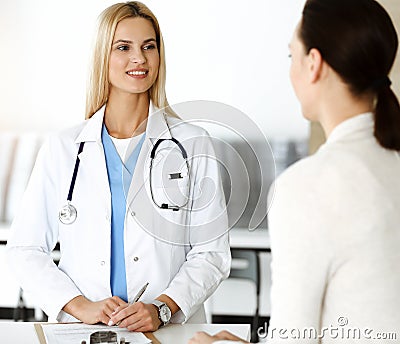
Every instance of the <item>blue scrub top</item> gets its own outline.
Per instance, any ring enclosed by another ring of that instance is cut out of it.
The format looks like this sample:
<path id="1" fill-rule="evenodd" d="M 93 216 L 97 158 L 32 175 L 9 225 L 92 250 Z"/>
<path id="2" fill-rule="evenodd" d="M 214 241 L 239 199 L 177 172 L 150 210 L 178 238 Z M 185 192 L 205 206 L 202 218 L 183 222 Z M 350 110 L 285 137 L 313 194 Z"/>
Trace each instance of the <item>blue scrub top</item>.
<path id="1" fill-rule="evenodd" d="M 117 296 L 128 302 L 126 278 L 124 247 L 124 227 L 126 208 L 126 198 L 140 151 L 144 141 L 145 135 L 141 138 L 125 164 L 121 159 L 110 137 L 104 124 L 103 123 L 102 134 L 102 140 L 106 161 L 107 171 L 111 195 L 111 206 L 112 210 L 111 223 L 111 267 L 110 284 L 112 295 Z"/>

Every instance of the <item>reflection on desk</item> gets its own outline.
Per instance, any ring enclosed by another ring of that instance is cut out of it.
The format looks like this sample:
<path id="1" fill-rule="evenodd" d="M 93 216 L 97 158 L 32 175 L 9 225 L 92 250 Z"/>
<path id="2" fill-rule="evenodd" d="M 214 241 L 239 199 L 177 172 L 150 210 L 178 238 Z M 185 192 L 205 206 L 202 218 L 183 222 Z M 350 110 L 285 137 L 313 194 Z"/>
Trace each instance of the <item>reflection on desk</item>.
<path id="1" fill-rule="evenodd" d="M 227 325 L 225 324 L 186 324 L 182 325 L 178 324 L 170 324 L 153 333 L 162 344 L 187 344 L 188 340 L 198 331 L 205 331 L 211 334 L 214 334 L 225 329 L 244 339 L 249 340 L 250 332 L 250 325 L 244 324 Z M 38 337 L 34 328 L 34 323 L 22 322 L 0 322 L 0 343 L 25 344 L 40 344 Z"/>
<path id="2" fill-rule="evenodd" d="M 230 239 L 230 244 L 231 248 L 242 249 L 253 249 L 251 250 L 270 252 L 270 239 L 269 232 L 266 228 L 257 229 L 253 231 L 243 228 L 232 228 L 229 233 Z"/>
<path id="3" fill-rule="evenodd" d="M 11 226 L 7 224 L 0 224 L 0 244 L 1 244 L 5 245 L 8 239 L 9 234 L 10 230 L 9 227 Z"/>

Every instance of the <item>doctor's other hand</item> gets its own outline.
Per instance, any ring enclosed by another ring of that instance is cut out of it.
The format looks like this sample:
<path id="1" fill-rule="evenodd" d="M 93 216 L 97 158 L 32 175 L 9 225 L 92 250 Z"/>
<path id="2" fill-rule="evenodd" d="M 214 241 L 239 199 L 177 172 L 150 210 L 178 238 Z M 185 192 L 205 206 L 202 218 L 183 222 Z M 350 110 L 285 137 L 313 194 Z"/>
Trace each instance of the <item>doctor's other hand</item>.
<path id="1" fill-rule="evenodd" d="M 195 336 L 190 339 L 188 343 L 189 344 L 210 344 L 218 341 L 225 340 L 236 341 L 242 343 L 249 343 L 238 337 L 236 336 L 227 331 L 222 331 L 216 334 L 217 335 L 212 336 L 204 332 L 196 332 Z"/>
<path id="2" fill-rule="evenodd" d="M 95 302 L 91 301 L 81 295 L 76 297 L 70 301 L 64 306 L 63 310 L 67 313 L 73 316 L 79 320 L 87 324 L 92 324 L 101 323 L 108 324 L 110 320 L 112 313 L 117 309 L 121 307 L 126 307 L 127 303 L 120 298 L 116 296 L 111 297 L 100 301 Z"/>
<path id="3" fill-rule="evenodd" d="M 111 326 L 117 323 L 119 327 L 126 328 L 130 331 L 143 332 L 153 331 L 157 330 L 161 326 L 161 322 L 158 316 L 158 310 L 156 306 L 152 304 L 148 304 L 141 302 L 137 302 L 135 303 L 119 307 L 112 315 L 109 324 L 107 324 Z"/>

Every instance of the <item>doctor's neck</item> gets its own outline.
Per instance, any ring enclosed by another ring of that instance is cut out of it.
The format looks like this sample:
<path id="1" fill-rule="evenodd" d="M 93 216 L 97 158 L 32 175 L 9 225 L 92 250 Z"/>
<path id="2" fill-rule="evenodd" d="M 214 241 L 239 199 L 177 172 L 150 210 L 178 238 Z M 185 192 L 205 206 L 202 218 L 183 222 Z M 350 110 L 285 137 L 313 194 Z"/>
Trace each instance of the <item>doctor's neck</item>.
<path id="1" fill-rule="evenodd" d="M 116 94 L 111 91 L 105 109 L 104 122 L 109 134 L 113 137 L 122 139 L 131 137 L 139 134 L 145 131 L 145 127 L 149 109 L 150 98 L 147 92 L 139 94 Z"/>

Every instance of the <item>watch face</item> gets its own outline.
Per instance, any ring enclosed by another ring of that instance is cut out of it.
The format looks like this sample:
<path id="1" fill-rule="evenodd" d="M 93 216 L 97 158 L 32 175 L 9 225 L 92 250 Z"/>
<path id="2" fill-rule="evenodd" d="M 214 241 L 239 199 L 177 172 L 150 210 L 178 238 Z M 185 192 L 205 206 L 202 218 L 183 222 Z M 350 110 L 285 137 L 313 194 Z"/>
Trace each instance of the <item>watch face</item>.
<path id="1" fill-rule="evenodd" d="M 171 312 L 168 306 L 164 305 L 160 308 L 160 318 L 162 322 L 167 323 L 168 323 L 171 317 Z"/>

